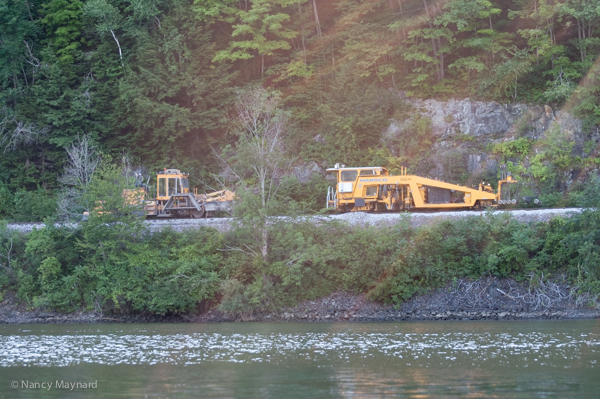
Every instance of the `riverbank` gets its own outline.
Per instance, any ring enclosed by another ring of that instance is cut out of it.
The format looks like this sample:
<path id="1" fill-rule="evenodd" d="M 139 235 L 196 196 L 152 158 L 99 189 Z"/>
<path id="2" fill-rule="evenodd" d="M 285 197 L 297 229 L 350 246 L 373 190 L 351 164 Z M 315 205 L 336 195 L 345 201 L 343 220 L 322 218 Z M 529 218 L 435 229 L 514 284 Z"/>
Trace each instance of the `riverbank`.
<path id="1" fill-rule="evenodd" d="M 412 227 L 413 216 L 359 213 L 340 215 L 353 220 L 336 220 L 326 217 L 316 220 L 275 218 L 263 228 L 265 235 L 259 235 L 253 221 L 242 221 L 234 230 L 224 233 L 212 228 L 186 229 L 181 232 L 167 229 L 152 232 L 137 220 L 112 225 L 92 220 L 77 229 L 50 226 L 24 235 L 6 227 L 1 232 L 0 256 L 6 263 L 0 270 L 0 293 L 6 298 L 0 312 L 0 323 L 47 323 L 277 321 L 319 321 L 452 320 L 558 318 L 580 318 L 597 317 L 600 271 L 600 247 L 595 238 L 600 224 L 600 213 L 593 209 L 563 217 L 544 216 L 547 220 L 525 222 L 528 212 L 512 213 L 488 212 L 454 219 L 422 214 L 421 218 L 431 218 L 432 224 Z"/>
<path id="2" fill-rule="evenodd" d="M 304 301 L 293 307 L 283 308 L 276 312 L 253 312 L 230 314 L 220 311 L 217 303 L 203 311 L 163 316 L 144 313 L 133 315 L 107 315 L 91 311 L 83 311 L 68 313 L 27 309 L 23 304 L 18 304 L 11 294 L 0 305 L 0 323 L 7 324 L 103 323 L 168 323 L 209 322 L 344 322 L 392 321 L 497 320 L 573 319 L 591 319 L 600 318 L 599 296 L 577 295 L 574 289 L 563 281 L 539 281 L 519 282 L 509 279 L 483 278 L 475 281 L 459 280 L 449 286 L 414 297 L 397 308 L 371 301 L 363 294 L 337 292 L 315 300 Z"/>

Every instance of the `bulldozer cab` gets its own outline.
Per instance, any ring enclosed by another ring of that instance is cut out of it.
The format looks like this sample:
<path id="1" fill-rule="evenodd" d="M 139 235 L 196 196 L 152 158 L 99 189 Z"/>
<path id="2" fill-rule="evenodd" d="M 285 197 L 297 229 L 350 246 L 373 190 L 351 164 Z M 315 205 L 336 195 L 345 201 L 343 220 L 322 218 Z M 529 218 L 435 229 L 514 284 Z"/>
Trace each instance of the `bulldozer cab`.
<path id="1" fill-rule="evenodd" d="M 159 171 L 157 175 L 157 194 L 156 199 L 164 201 L 168 200 L 172 195 L 179 194 L 185 194 L 189 193 L 189 184 L 188 179 L 189 175 L 183 173 L 177 169 L 164 169 L 163 171 Z"/>

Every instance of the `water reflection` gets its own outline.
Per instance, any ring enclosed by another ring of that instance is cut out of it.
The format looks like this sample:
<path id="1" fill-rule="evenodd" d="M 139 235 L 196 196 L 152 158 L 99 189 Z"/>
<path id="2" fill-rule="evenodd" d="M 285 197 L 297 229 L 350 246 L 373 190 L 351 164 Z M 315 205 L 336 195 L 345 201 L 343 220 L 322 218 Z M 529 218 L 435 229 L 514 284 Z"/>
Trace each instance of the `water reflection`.
<path id="1" fill-rule="evenodd" d="M 582 350 L 596 355 L 600 349 L 600 338 L 596 332 L 534 331 L 514 333 L 498 332 L 398 332 L 394 331 L 376 332 L 364 331 L 366 325 L 359 326 L 362 331 L 294 332 L 269 332 L 268 329 L 278 329 L 279 325 L 265 325 L 265 332 L 206 332 L 168 333 L 168 326 L 160 326 L 161 333 L 138 331 L 127 333 L 125 328 L 119 332 L 90 334 L 84 330 L 79 333 L 51 334 L 28 332 L 0 336 L 0 367 L 47 366 L 65 367 L 84 363 L 114 365 L 124 364 L 135 365 L 173 364 L 194 365 L 208 362 L 261 363 L 279 364 L 292 359 L 296 361 L 349 363 L 374 358 L 391 358 L 396 365 L 425 367 L 467 363 L 477 367 L 490 362 L 526 368 L 536 365 L 556 367 L 572 367 L 578 365 L 593 368 L 598 363 L 594 355 L 582 360 Z"/>
<path id="2" fill-rule="evenodd" d="M 0 384 L 13 380 L 32 379 L 99 380 L 95 396 L 168 397 L 391 397 L 401 395 L 412 397 L 487 397 L 495 395 L 505 397 L 594 397 L 600 388 L 597 369 L 600 358 L 600 332 L 597 321 L 571 321 L 567 322 L 526 322 L 317 324 L 313 323 L 283 324 L 272 323 L 191 325 L 0 326 Z M 42 395 L 41 391 L 19 389 L 8 392 L 0 385 L 0 395 L 7 397 L 27 397 Z M 58 397 L 65 393 L 53 390 L 43 394 Z M 90 392 L 74 391 L 69 395 L 85 397 Z"/>

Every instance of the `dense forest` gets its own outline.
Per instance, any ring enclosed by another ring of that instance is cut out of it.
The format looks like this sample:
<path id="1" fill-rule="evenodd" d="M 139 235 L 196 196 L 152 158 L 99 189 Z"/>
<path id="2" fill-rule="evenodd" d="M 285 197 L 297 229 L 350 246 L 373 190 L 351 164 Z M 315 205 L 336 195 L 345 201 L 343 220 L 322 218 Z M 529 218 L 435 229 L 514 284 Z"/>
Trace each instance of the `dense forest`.
<path id="1" fill-rule="evenodd" d="M 402 98 L 460 98 L 544 104 L 570 111 L 583 120 L 588 130 L 600 123 L 600 66 L 597 61 L 600 45 L 600 0 L 253 0 L 0 0 L 0 218 L 19 221 L 37 220 L 54 215 L 69 159 L 67 150 L 83 140 L 105 156 L 143 166 L 147 172 L 175 166 L 191 173 L 195 186 L 209 186 L 220 167 L 216 157 L 236 139 L 231 129 L 237 88 L 256 85 L 277 93 L 289 119 L 284 136 L 286 151 L 300 162 L 363 164 L 390 161 L 379 139 L 390 118 L 405 118 L 412 113 Z M 429 139 L 416 119 L 413 133 L 406 139 L 405 157 L 418 157 Z M 518 152 L 532 143 L 521 141 L 498 150 Z M 557 157 L 571 161 L 564 149 Z"/>

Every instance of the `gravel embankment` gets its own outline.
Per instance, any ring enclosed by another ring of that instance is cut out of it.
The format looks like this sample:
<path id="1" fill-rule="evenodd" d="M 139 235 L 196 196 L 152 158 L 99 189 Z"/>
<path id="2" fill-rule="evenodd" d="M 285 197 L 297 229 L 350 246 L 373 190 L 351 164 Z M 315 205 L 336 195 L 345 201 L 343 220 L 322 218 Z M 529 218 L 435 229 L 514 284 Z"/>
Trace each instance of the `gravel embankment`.
<path id="1" fill-rule="evenodd" d="M 582 208 L 558 208 L 556 209 L 507 210 L 483 211 L 459 211 L 443 212 L 421 213 L 417 212 L 413 213 L 384 213 L 380 214 L 357 212 L 328 216 L 328 218 L 346 221 L 351 224 L 367 224 L 375 226 L 385 224 L 393 224 L 405 217 L 410 217 L 412 226 L 416 227 L 431 224 L 441 220 L 455 220 L 466 217 L 472 217 L 476 216 L 483 217 L 488 214 L 501 214 L 508 213 L 519 222 L 546 222 L 557 216 L 568 217 L 575 213 L 581 213 Z"/>
<path id="2" fill-rule="evenodd" d="M 582 212 L 582 208 L 558 208 L 552 209 L 510 210 L 482 211 L 463 211 L 420 213 L 373 213 L 355 212 L 342 214 L 307 217 L 306 220 L 313 220 L 317 223 L 332 220 L 344 221 L 353 225 L 371 225 L 375 226 L 395 224 L 403 218 L 409 217 L 413 227 L 422 226 L 449 219 L 454 220 L 465 217 L 484 216 L 489 213 L 496 214 L 508 213 L 520 222 L 545 222 L 555 217 L 569 217 L 573 214 Z M 207 219 L 153 219 L 145 221 L 152 231 L 157 231 L 167 227 L 180 231 L 203 226 L 212 227 L 220 231 L 226 231 L 231 227 L 232 218 L 209 218 Z M 12 229 L 27 232 L 45 227 L 44 223 L 11 223 L 7 225 Z M 78 224 L 70 223 L 56 223 L 55 226 L 64 226 L 75 228 Z"/>
<path id="3" fill-rule="evenodd" d="M 190 321 L 203 322 L 230 321 L 311 321 L 315 322 L 334 321 L 371 321 L 474 320 L 516 320 L 539 319 L 573 319 L 600 318 L 599 296 L 580 295 L 563 280 L 557 281 L 536 281 L 520 283 L 510 279 L 502 279 L 485 277 L 475 281 L 460 280 L 453 286 L 444 287 L 423 295 L 417 295 L 397 308 L 368 300 L 364 294 L 357 294 L 340 292 L 315 300 L 303 302 L 294 307 L 270 313 L 228 315 L 214 309 L 201 314 L 188 316 Z M 589 307 L 589 303 L 595 303 L 596 307 Z"/>

